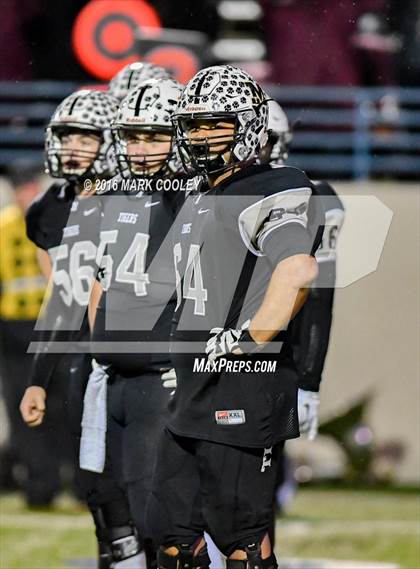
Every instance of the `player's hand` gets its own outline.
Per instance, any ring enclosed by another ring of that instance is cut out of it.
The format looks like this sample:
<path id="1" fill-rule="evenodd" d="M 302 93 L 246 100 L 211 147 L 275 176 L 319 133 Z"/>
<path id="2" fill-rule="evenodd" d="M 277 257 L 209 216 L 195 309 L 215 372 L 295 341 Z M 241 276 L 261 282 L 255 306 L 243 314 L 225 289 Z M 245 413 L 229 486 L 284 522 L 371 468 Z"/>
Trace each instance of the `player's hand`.
<path id="1" fill-rule="evenodd" d="M 177 385 L 177 380 L 176 373 L 174 368 L 171 368 L 171 369 L 165 372 L 161 375 L 161 378 L 163 383 L 163 387 L 169 389 L 176 389 Z"/>
<path id="2" fill-rule="evenodd" d="M 219 327 L 211 329 L 210 333 L 211 335 L 207 342 L 206 349 L 206 353 L 209 361 L 212 362 L 219 358 L 233 353 L 238 354 L 243 354 L 238 343 L 244 330 L 240 329 L 224 329 Z"/>
<path id="3" fill-rule="evenodd" d="M 319 393 L 298 389 L 298 410 L 299 426 L 301 434 L 307 434 L 308 439 L 312 441 L 316 438 L 318 431 L 318 419 L 319 397 Z"/>
<path id="4" fill-rule="evenodd" d="M 46 393 L 45 389 L 39 386 L 32 386 L 27 388 L 21 401 L 20 406 L 20 411 L 23 419 L 28 426 L 32 427 L 36 427 L 42 424 L 44 418 L 46 407 Z"/>

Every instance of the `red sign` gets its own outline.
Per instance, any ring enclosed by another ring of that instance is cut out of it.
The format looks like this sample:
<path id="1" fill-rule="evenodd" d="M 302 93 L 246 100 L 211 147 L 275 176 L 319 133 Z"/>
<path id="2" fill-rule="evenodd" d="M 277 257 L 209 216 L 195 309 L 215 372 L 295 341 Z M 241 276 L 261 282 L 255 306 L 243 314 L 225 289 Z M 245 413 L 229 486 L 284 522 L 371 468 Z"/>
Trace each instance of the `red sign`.
<path id="1" fill-rule="evenodd" d="M 150 37 L 161 29 L 161 22 L 158 14 L 154 8 L 144 0 L 91 0 L 79 13 L 74 24 L 72 36 L 73 48 L 78 59 L 85 69 L 95 77 L 102 80 L 109 80 L 124 66 L 139 59 L 136 47 L 136 31 L 140 28 L 149 28 L 142 33 Z"/>
<path id="2" fill-rule="evenodd" d="M 187 83 L 197 72 L 200 68 L 201 65 L 199 60 L 192 51 L 186 48 L 178 46 L 163 46 L 161 47 L 157 47 L 148 52 L 145 58 L 148 61 L 156 65 L 166 68 L 176 79 L 182 83 Z"/>

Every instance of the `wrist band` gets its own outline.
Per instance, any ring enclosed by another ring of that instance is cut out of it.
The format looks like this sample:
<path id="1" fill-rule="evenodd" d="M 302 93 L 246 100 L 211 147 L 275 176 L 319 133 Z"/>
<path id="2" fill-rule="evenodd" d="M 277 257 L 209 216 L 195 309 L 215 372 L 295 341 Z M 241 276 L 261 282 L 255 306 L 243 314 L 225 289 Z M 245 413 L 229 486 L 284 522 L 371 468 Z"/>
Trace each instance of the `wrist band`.
<path id="1" fill-rule="evenodd" d="M 244 329 L 238 341 L 238 345 L 241 350 L 244 354 L 252 354 L 258 352 L 264 348 L 265 344 L 257 344 L 251 336 L 248 329 Z"/>

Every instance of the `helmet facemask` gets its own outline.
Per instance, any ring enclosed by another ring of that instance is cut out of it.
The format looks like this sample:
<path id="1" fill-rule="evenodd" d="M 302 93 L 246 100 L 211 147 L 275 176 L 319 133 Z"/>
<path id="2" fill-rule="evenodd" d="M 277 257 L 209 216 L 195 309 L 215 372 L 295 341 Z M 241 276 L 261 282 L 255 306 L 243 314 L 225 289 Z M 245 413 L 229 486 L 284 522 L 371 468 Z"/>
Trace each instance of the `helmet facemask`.
<path id="1" fill-rule="evenodd" d="M 118 109 L 118 101 L 108 94 L 93 90 L 80 90 L 66 97 L 56 109 L 46 130 L 45 149 L 46 167 L 47 173 L 54 177 L 63 178 L 76 182 L 80 182 L 88 178 L 108 178 L 115 175 L 116 163 L 110 126 Z M 97 144 L 91 143 L 97 137 Z M 62 139 L 68 136 L 68 140 Z"/>
<path id="2" fill-rule="evenodd" d="M 172 130 L 165 130 L 149 128 L 120 127 L 113 128 L 113 132 L 118 163 L 120 170 L 124 176 L 135 177 L 155 177 L 168 174 L 169 175 L 180 170 L 178 164 L 175 169 L 173 165 L 174 161 L 179 162 L 174 152 Z"/>
<path id="3" fill-rule="evenodd" d="M 192 174 L 219 174 L 254 161 L 256 157 L 255 150 L 259 145 L 259 133 L 264 127 L 257 128 L 261 119 L 252 109 L 232 114 L 200 114 L 195 117 L 179 114 L 174 120 L 180 156 L 186 171 Z M 204 124 L 212 122 L 216 125 L 214 129 L 209 129 L 209 135 L 201 137 L 194 136 L 192 126 L 200 123 Z M 226 134 L 211 134 L 212 130 L 217 130 L 217 123 L 223 124 L 232 124 L 233 132 Z"/>
<path id="4" fill-rule="evenodd" d="M 173 143 L 173 128 L 171 117 L 176 107 L 183 88 L 181 84 L 171 79 L 145 81 L 130 92 L 121 104 L 112 129 L 120 172 L 123 177 L 153 177 L 165 175 L 171 176 L 181 171 L 182 167 L 176 147 Z"/>
<path id="5" fill-rule="evenodd" d="M 101 151 L 103 146 L 103 133 L 92 130 L 88 130 L 72 127 L 62 127 L 52 126 L 47 128 L 46 147 L 46 155 L 47 169 L 51 176 L 77 181 L 92 177 L 97 177 L 100 173 L 96 171 L 95 167 L 97 162 L 104 159 L 101 155 Z"/>

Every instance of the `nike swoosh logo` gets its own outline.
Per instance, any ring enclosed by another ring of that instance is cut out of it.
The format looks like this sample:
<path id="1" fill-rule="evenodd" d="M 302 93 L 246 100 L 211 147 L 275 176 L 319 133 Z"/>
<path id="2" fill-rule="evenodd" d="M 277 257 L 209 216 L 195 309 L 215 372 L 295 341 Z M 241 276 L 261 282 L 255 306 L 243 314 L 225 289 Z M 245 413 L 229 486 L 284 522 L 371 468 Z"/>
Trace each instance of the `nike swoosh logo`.
<path id="1" fill-rule="evenodd" d="M 149 202 L 145 203 L 145 208 L 149 208 L 155 206 L 155 205 L 159 205 L 160 202 Z"/>
<path id="2" fill-rule="evenodd" d="M 92 214 L 93 212 L 97 210 L 97 209 L 95 206 L 94 208 L 87 210 L 86 209 L 83 213 L 84 216 L 88 216 Z"/>
<path id="3" fill-rule="evenodd" d="M 211 210 L 209 209 L 199 209 L 198 213 L 199 215 L 207 212 Z"/>

